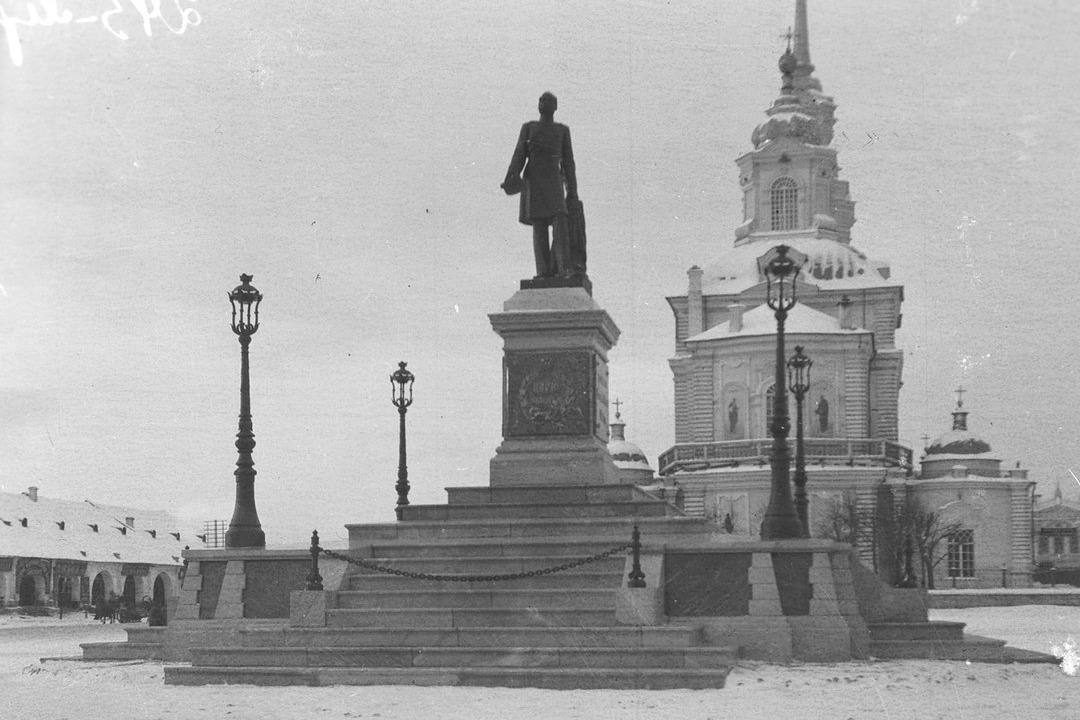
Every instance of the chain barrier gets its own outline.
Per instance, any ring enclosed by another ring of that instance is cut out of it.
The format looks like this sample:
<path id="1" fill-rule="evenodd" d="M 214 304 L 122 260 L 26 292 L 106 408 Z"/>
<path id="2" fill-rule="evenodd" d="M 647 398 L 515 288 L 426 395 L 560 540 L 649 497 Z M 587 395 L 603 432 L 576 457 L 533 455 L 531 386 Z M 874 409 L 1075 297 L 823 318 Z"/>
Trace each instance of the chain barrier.
<path id="1" fill-rule="evenodd" d="M 610 549 L 589 557 L 583 558 L 557 566 L 511 574 L 487 575 L 446 575 L 412 572 L 380 565 L 322 548 L 318 548 L 322 555 L 385 574 L 390 574 L 413 579 L 439 581 L 464 582 L 483 582 L 515 580 L 552 574 L 578 567 L 607 558 L 632 548 L 634 543 L 628 543 Z"/>

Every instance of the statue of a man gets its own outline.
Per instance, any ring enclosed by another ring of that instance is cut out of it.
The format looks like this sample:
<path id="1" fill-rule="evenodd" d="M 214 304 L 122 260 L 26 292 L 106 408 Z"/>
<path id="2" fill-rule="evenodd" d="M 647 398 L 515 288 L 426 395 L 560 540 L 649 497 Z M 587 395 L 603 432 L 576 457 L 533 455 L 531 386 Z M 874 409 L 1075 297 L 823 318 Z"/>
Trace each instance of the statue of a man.
<path id="1" fill-rule="evenodd" d="M 526 122 L 521 129 L 516 147 L 502 187 L 507 194 L 521 193 L 519 219 L 521 223 L 532 226 L 537 278 L 567 277 L 584 271 L 583 262 L 576 262 L 571 247 L 568 219 L 568 203 L 577 203 L 577 184 L 569 128 L 565 125 L 554 122 L 553 115 L 557 108 L 557 97 L 546 91 L 539 99 L 540 120 Z M 551 229 L 550 244 L 548 229 L 550 225 Z"/>
<path id="2" fill-rule="evenodd" d="M 829 404 L 824 395 L 822 395 L 815 407 L 815 414 L 818 416 L 820 432 L 826 432 L 829 428 Z"/>
<path id="3" fill-rule="evenodd" d="M 734 434 L 738 430 L 739 414 L 739 409 L 737 401 L 738 400 L 732 399 L 728 407 L 728 417 L 729 433 Z"/>

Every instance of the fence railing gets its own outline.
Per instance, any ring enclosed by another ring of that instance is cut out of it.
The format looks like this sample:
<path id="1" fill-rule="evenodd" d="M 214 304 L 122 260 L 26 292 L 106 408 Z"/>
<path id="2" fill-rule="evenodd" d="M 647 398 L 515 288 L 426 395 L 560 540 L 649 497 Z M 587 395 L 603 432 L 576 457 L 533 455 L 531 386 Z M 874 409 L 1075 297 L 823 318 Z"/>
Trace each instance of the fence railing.
<path id="1" fill-rule="evenodd" d="M 715 467 L 731 467 L 741 465 L 768 465 L 772 439 L 755 439 L 693 443 L 678 443 L 659 456 L 658 464 L 660 475 L 666 475 L 681 470 L 700 470 Z M 804 450 L 808 466 L 821 463 L 856 465 L 887 466 L 909 469 L 913 467 L 913 454 L 910 448 L 889 440 L 866 438 L 804 438 Z M 795 440 L 789 438 L 788 445 L 793 458 L 795 451 Z"/>

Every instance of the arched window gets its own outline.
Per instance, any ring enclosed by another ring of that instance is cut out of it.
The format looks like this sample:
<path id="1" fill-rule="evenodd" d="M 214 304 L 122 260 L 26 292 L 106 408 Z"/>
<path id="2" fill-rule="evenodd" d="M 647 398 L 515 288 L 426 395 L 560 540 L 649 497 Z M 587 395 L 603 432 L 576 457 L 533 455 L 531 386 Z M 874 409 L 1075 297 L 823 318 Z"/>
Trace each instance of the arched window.
<path id="1" fill-rule="evenodd" d="M 790 230 L 796 228 L 798 214 L 797 209 L 797 184 L 791 177 L 782 177 L 773 182 L 770 192 L 771 222 L 771 229 L 775 231 L 780 230 Z"/>

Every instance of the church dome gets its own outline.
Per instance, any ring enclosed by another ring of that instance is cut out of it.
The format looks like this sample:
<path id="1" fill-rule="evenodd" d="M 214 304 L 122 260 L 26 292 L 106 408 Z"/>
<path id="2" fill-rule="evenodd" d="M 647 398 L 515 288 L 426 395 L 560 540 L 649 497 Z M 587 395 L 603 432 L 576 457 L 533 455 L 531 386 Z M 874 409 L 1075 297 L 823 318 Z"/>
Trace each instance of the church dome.
<path id="1" fill-rule="evenodd" d="M 991 447 L 989 443 L 967 429 L 967 418 L 968 412 L 963 410 L 963 401 L 958 399 L 957 409 L 953 413 L 953 426 L 952 430 L 935 439 L 925 450 L 927 455 L 980 455 L 991 452 Z"/>
<path id="2" fill-rule="evenodd" d="M 654 473 L 644 453 L 638 445 L 625 439 L 625 424 L 621 419 L 621 414 L 617 409 L 614 422 L 610 424 L 611 435 L 607 445 L 608 452 L 619 471 L 620 478 L 635 482 L 643 482 L 651 479 Z"/>
<path id="3" fill-rule="evenodd" d="M 958 431 L 954 430 L 946 433 L 934 440 L 926 450 L 926 454 L 973 455 L 986 453 L 991 451 L 991 447 L 988 442 L 969 431 Z"/>
<path id="4" fill-rule="evenodd" d="M 962 398 L 957 401 L 957 408 L 953 413 L 953 429 L 934 440 L 926 449 L 921 462 L 921 475 L 923 479 L 981 477 L 1001 478 L 1000 459 L 993 456 L 990 443 L 967 429 L 967 411 L 963 410 Z M 964 390 L 957 391 L 962 395 Z"/>
<path id="5" fill-rule="evenodd" d="M 800 281 L 817 285 L 823 289 L 852 289 L 890 285 L 885 267 L 868 259 L 866 255 L 849 244 L 825 238 L 809 237 L 784 237 L 782 242 L 808 257 L 800 275 Z M 704 294 L 737 294 L 764 281 L 759 269 L 758 260 L 768 249 L 772 243 L 757 241 L 734 246 L 703 269 L 702 290 Z"/>

